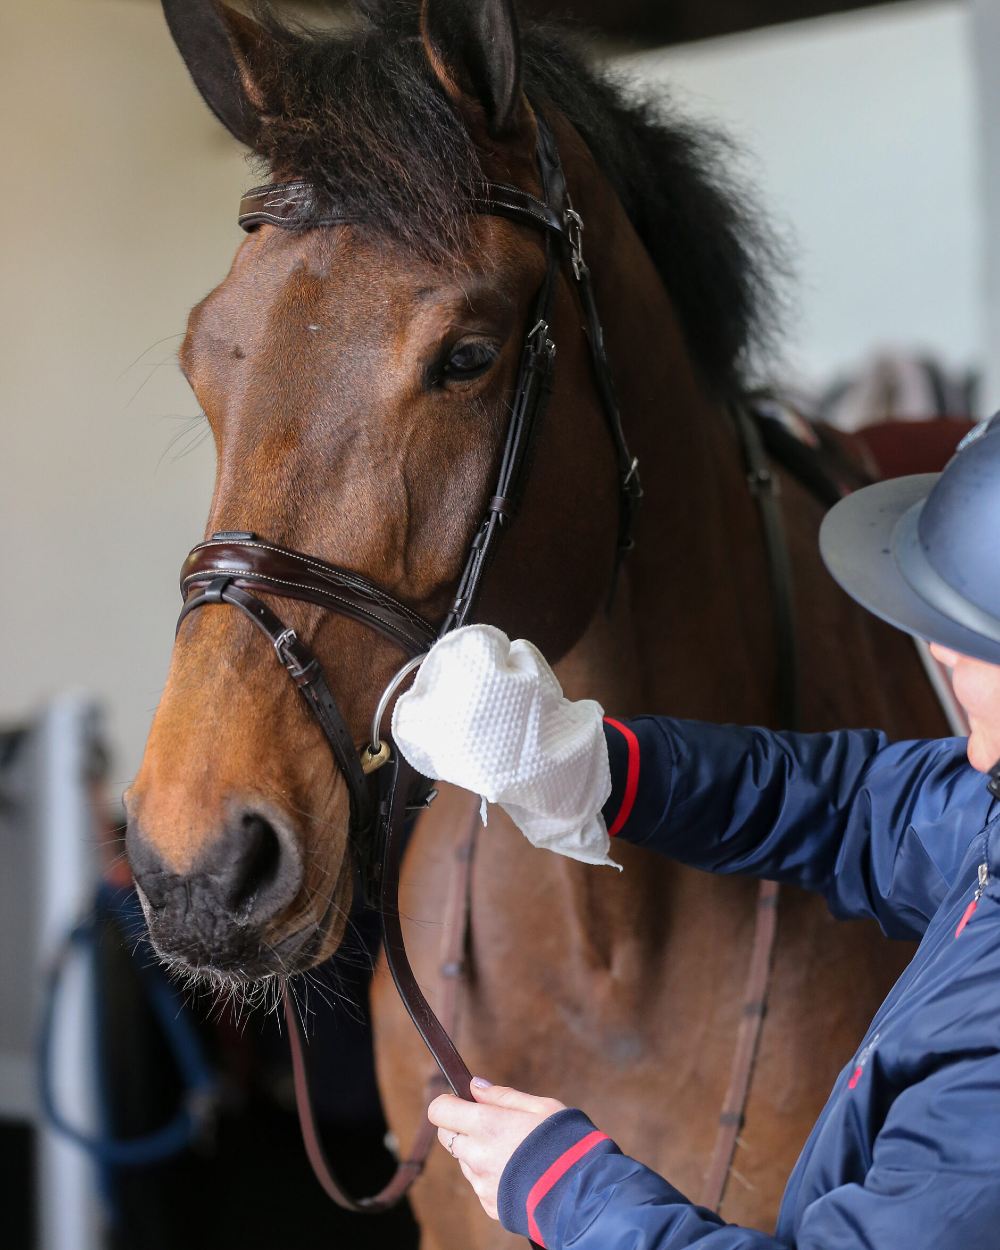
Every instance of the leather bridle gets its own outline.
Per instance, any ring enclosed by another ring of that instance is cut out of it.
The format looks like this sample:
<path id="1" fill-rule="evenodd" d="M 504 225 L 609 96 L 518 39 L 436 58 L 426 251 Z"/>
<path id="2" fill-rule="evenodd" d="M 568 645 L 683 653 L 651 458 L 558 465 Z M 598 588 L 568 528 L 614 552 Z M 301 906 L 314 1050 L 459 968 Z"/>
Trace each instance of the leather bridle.
<path id="1" fill-rule="evenodd" d="M 636 459 L 630 454 L 623 429 L 590 276 L 581 248 L 584 223 L 570 201 L 554 135 L 537 111 L 537 162 L 543 198 L 505 184 L 486 182 L 469 192 L 468 213 L 503 217 L 542 231 L 546 255 L 545 275 L 530 310 L 497 482 L 469 549 L 452 606 L 437 627 L 365 576 L 241 531 L 218 532 L 191 550 L 180 575 L 183 606 L 177 625 L 206 604 L 237 607 L 269 641 L 323 732 L 350 795 L 350 836 L 360 859 L 369 898 L 377 891 L 387 962 L 405 1006 L 449 1085 L 458 1096 L 469 1099 L 470 1073 L 418 987 L 407 958 L 399 922 L 397 898 L 402 829 L 407 812 L 430 801 L 433 793 L 383 738 L 382 721 L 392 697 L 436 639 L 469 621 L 500 535 L 516 513 L 528 473 L 531 452 L 552 386 L 555 348 L 550 328 L 558 275 L 565 265 L 579 294 L 596 386 L 616 457 L 619 487 L 619 527 L 611 591 L 613 595 L 622 557 L 632 546 L 636 511 L 642 495 Z M 408 657 L 378 701 L 370 742 L 358 751 L 317 658 L 298 635 L 258 595 L 302 600 L 369 625 Z M 248 232 L 264 224 L 295 230 L 351 224 L 351 217 L 307 182 L 295 181 L 253 188 L 241 201 L 239 223 Z M 362 1199 L 360 1209 L 379 1210 L 386 1204 Z M 285 1010 L 291 1027 L 297 1027 L 293 1011 Z"/>

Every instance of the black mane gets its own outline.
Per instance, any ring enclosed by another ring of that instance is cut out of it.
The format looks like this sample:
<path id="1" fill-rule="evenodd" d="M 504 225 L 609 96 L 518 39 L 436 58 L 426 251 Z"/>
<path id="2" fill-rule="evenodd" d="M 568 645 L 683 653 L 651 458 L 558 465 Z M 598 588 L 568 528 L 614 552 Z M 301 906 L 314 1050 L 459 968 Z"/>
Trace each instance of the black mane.
<path id="1" fill-rule="evenodd" d="M 677 117 L 664 99 L 642 99 L 590 65 L 565 32 L 524 22 L 522 26 L 524 87 L 532 101 L 544 109 L 548 102 L 571 120 L 611 181 L 669 290 L 690 350 L 707 384 L 720 395 L 731 398 L 745 388 L 755 351 L 769 343 L 776 304 L 772 275 L 780 270 L 776 248 L 729 173 L 734 153 L 722 136 Z M 416 28 L 415 8 L 397 0 L 393 25 L 360 23 L 356 29 L 333 34 L 284 25 L 265 8 L 257 10 L 278 43 L 278 56 L 266 67 L 255 67 L 266 104 L 259 154 L 276 174 L 306 178 L 345 204 L 352 218 L 427 255 L 458 254 L 468 225 L 461 208 L 463 191 L 483 179 L 478 157 L 467 131 L 431 73 Z"/>

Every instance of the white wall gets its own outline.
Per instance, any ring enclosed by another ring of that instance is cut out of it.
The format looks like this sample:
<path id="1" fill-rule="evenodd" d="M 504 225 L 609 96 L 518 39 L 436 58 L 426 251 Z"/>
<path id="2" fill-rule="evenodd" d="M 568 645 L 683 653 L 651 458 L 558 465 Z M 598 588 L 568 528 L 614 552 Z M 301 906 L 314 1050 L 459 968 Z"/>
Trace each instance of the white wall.
<path id="1" fill-rule="evenodd" d="M 746 168 L 761 190 L 768 214 L 789 232 L 798 269 L 798 315 L 790 319 L 788 365 L 806 380 L 826 381 L 834 370 L 854 366 L 878 344 L 928 348 L 959 367 L 980 363 L 984 330 L 981 279 L 983 238 L 971 48 L 971 7 L 958 1 L 891 5 L 623 59 L 621 65 L 646 79 L 670 84 L 676 100 L 698 115 L 719 120 L 752 155 Z"/>
<path id="2" fill-rule="evenodd" d="M 3 439 L 0 459 L 1 717 L 18 716 L 56 689 L 81 685 L 108 701 L 116 751 L 116 777 L 125 781 L 134 770 L 166 668 L 178 598 L 176 575 L 186 550 L 200 537 L 212 476 L 211 448 L 207 445 L 180 459 L 172 442 L 198 408 L 172 361 L 189 306 L 224 273 L 238 237 L 235 216 L 240 191 L 250 181 L 243 157 L 203 108 L 167 35 L 158 4 L 121 0 L 7 0 L 0 21 L 0 113 L 5 119 L 5 166 L 17 189 L 0 197 L 3 245 L 0 399 Z"/>
<path id="3" fill-rule="evenodd" d="M 971 0 L 969 22 L 977 92 L 976 129 L 981 165 L 981 199 L 984 220 L 988 223 L 980 279 L 985 305 L 984 372 L 984 416 L 1000 405 L 1000 247 L 996 246 L 996 223 L 1000 223 L 1000 128 L 996 123 L 1000 110 L 1000 81 L 997 74 L 997 58 L 1000 51 L 1000 9 L 995 0 Z"/>
<path id="4" fill-rule="evenodd" d="M 166 668 L 178 599 L 175 579 L 182 557 L 201 532 L 213 472 L 208 441 L 178 459 L 196 405 L 171 361 L 190 306 L 222 275 L 239 238 L 234 215 L 239 192 L 253 179 L 240 154 L 202 106 L 173 48 L 155 0 L 5 0 L 0 17 L 0 91 L 8 191 L 0 199 L 0 332 L 4 349 L 0 380 L 0 720 L 21 715 L 57 688 L 82 685 L 107 701 L 116 754 L 116 777 L 124 782 L 134 770 Z M 820 374 L 853 361 L 877 339 L 929 343 L 957 361 L 975 359 L 982 337 L 975 275 L 979 245 L 963 7 L 944 2 L 786 28 L 639 59 L 635 65 L 676 78 L 696 110 L 730 120 L 758 154 L 768 204 L 796 227 L 802 246 L 803 312 L 791 357 L 803 372 Z"/>

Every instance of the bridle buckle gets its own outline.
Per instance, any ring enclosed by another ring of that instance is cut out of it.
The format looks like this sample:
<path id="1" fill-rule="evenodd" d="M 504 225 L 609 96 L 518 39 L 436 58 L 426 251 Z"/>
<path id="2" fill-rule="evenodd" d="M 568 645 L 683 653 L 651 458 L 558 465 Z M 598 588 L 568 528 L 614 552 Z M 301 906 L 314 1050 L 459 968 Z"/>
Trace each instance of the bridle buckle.
<path id="1" fill-rule="evenodd" d="M 280 662 L 290 671 L 299 670 L 301 665 L 291 649 L 299 641 L 295 630 L 289 627 L 283 630 L 281 634 L 273 640 L 273 647 Z"/>
<path id="2" fill-rule="evenodd" d="M 582 242 L 584 224 L 581 215 L 571 207 L 564 211 L 564 221 L 570 252 L 570 261 L 576 281 L 580 281 L 584 265 Z"/>
<path id="3" fill-rule="evenodd" d="M 556 351 L 556 345 L 549 335 L 550 327 L 546 320 L 540 319 L 533 327 L 527 336 L 527 341 L 538 354 L 545 355 L 550 361 L 554 358 Z"/>

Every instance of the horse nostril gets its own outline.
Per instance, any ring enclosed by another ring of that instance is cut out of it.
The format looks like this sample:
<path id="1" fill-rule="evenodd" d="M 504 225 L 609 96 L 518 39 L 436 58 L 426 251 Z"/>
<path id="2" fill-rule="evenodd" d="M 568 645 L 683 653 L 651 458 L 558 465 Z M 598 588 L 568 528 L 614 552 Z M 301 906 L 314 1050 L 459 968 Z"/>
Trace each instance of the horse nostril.
<path id="1" fill-rule="evenodd" d="M 277 886 L 279 894 L 285 894 L 280 888 L 282 872 L 282 843 L 272 824 L 258 813 L 246 812 L 240 818 L 239 854 L 234 859 L 232 872 L 225 891 L 225 901 L 232 912 L 248 919 L 257 909 L 258 900 L 262 911 Z"/>
<path id="2" fill-rule="evenodd" d="M 152 939 L 158 952 L 192 966 L 238 967 L 244 973 L 260 956 L 266 927 L 296 900 L 304 881 L 302 854 L 289 828 L 251 804 L 233 805 L 222 829 L 213 836 L 190 864 L 175 867 L 133 821 L 127 834 L 127 847 L 137 886 L 141 888 Z"/>

